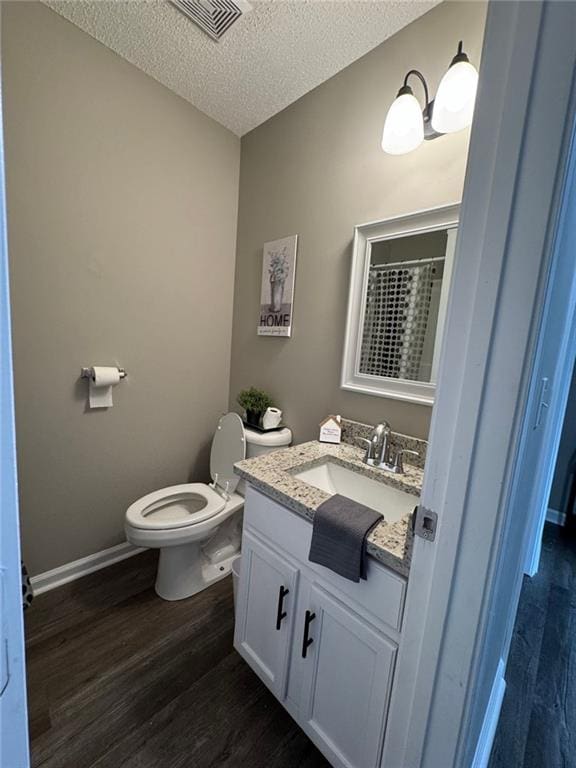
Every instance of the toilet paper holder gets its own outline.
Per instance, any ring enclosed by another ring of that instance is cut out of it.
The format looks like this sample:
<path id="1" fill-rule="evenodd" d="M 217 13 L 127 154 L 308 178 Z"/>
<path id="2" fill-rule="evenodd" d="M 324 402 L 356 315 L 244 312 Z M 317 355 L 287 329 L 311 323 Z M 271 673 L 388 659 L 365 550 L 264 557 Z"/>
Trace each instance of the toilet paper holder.
<path id="1" fill-rule="evenodd" d="M 93 379 L 93 367 L 82 367 L 81 370 L 80 378 L 85 379 Z M 127 374 L 124 368 L 118 367 L 118 370 L 120 379 L 126 378 Z"/>

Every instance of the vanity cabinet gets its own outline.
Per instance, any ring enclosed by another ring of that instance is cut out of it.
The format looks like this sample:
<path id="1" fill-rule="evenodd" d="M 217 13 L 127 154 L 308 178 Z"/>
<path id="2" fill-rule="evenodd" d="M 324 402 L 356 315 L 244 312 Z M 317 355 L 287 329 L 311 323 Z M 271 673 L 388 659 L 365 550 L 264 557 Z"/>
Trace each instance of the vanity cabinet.
<path id="1" fill-rule="evenodd" d="M 373 560 L 369 562 L 367 581 L 355 584 L 307 560 L 312 528 L 311 523 L 249 487 L 246 495 L 241 572 L 236 619 L 235 648 L 272 691 L 331 763 L 339 768 L 378 768 L 381 754 L 400 630 L 406 580 Z"/>

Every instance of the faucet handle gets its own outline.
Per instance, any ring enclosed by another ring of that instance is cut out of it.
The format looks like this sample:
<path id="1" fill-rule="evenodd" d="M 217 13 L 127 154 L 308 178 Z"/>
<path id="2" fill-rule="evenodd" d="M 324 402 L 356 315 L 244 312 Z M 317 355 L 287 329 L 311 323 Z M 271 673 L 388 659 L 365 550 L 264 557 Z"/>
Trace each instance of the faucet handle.
<path id="1" fill-rule="evenodd" d="M 373 448 L 374 444 L 373 440 L 367 438 L 361 437 L 356 437 L 357 442 L 364 444 L 366 448 L 366 452 L 364 458 L 364 462 L 367 463 L 373 460 Z"/>
<path id="2" fill-rule="evenodd" d="M 398 449 L 396 452 L 393 464 L 393 471 L 399 474 L 404 473 L 403 459 L 404 455 L 412 455 L 418 457 L 419 453 L 416 451 L 408 449 Z"/>

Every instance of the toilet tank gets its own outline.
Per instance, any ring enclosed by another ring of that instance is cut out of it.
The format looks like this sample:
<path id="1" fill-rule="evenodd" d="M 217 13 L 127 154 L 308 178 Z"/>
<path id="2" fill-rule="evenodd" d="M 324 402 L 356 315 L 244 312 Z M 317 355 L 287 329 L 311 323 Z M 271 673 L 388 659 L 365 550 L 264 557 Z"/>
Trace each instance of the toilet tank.
<path id="1" fill-rule="evenodd" d="M 264 433 L 257 432 L 245 427 L 246 449 L 246 458 L 253 458 L 290 445 L 292 441 L 292 434 L 290 428 L 285 428 Z"/>
<path id="2" fill-rule="evenodd" d="M 292 437 L 291 430 L 288 428 L 262 433 L 250 429 L 245 426 L 244 431 L 246 442 L 246 459 L 257 457 L 291 445 Z M 240 480 L 235 492 L 242 496 L 245 496 L 245 480 Z"/>

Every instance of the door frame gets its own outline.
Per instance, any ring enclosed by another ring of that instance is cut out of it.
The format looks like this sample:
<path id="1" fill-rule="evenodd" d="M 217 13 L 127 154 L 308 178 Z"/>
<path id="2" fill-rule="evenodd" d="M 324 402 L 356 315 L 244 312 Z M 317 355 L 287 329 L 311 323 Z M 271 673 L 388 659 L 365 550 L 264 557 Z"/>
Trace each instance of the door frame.
<path id="1" fill-rule="evenodd" d="M 421 504 L 439 515 L 435 542 L 415 539 L 401 646 L 396 675 L 403 683 L 394 690 L 382 768 L 467 768 L 487 764 L 491 739 L 484 740 L 484 753 L 476 752 L 481 735 L 492 731 L 499 711 L 489 711 L 489 701 L 499 707 L 503 682 L 497 678 L 505 664 L 526 556 L 533 530 L 518 508 L 521 488 L 515 481 L 535 440 L 540 442 L 540 459 L 552 467 L 557 449 L 556 428 L 551 419 L 561 420 L 570 370 L 558 357 L 551 404 L 539 430 L 534 430 L 538 349 L 546 334 L 545 308 L 560 275 L 557 264 L 571 255 L 553 247 L 567 175 L 574 111 L 576 4 L 514 1 L 489 4 L 474 127 L 472 131 L 451 294 Z M 564 307 L 558 356 L 566 346 L 574 324 L 574 269 L 568 306 Z"/>
<path id="2" fill-rule="evenodd" d="M 0 67 L 0 490 L 0 700 L 0 764 L 14 768 L 29 768 L 28 734 L 22 594 L 15 430 L 8 257 L 7 238 L 2 99 L 3 92 Z"/>
<path id="3" fill-rule="evenodd" d="M 528 538 L 524 568 L 524 573 L 532 578 L 538 571 L 541 554 L 543 533 L 549 508 L 548 504 L 556 467 L 556 460 L 560 444 L 576 358 L 575 268 L 576 261 L 564 257 L 576 243 L 576 124 L 571 135 L 568 168 L 564 185 L 559 221 L 553 247 L 554 251 L 552 267 L 554 274 L 547 296 L 541 333 L 538 341 L 537 364 L 542 369 L 536 371 L 532 381 L 535 413 L 533 428 L 538 429 L 547 416 L 544 427 L 547 431 L 545 441 L 550 450 L 550 461 L 542 462 L 534 478 L 533 501 L 528 508 Z M 552 347 L 556 357 L 556 369 L 552 378 L 549 374 L 549 369 L 542 366 L 542 360 Z"/>

